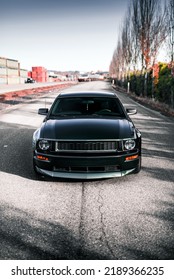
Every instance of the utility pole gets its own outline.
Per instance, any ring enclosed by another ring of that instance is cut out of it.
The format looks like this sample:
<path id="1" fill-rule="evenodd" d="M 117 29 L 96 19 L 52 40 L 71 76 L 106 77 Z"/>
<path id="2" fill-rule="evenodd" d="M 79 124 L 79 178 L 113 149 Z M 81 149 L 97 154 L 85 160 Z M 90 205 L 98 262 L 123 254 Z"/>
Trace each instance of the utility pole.
<path id="1" fill-rule="evenodd" d="M 171 40 L 171 79 L 172 77 L 171 84 L 171 105 L 173 109 L 174 107 L 174 94 L 173 87 L 174 71 L 174 0 L 170 0 L 170 14 L 171 12 L 170 20 L 170 24 Z"/>

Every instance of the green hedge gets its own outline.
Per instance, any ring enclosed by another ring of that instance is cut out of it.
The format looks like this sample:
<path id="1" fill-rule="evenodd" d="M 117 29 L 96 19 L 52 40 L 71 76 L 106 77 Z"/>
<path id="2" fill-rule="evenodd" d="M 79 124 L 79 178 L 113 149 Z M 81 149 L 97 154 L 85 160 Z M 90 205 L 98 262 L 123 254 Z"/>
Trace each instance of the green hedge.
<path id="1" fill-rule="evenodd" d="M 173 98 L 172 91 L 174 91 L 174 77 L 171 73 L 171 69 L 169 65 L 165 63 L 159 63 L 159 70 L 158 77 L 153 78 L 153 72 L 151 69 L 147 74 L 143 74 L 139 71 L 136 71 L 136 73 L 132 73 L 122 81 L 115 79 L 114 83 L 119 86 L 124 87 L 126 91 L 127 89 L 128 82 L 130 82 L 130 91 L 134 93 L 138 96 L 141 96 L 155 99 L 155 100 L 169 105 L 173 107 Z"/>

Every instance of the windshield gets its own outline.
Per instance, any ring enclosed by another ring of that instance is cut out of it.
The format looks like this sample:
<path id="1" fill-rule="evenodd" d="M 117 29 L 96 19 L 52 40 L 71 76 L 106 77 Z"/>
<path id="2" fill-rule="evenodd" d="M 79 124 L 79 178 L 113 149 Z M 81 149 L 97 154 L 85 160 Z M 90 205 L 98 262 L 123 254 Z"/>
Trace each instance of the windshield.
<path id="1" fill-rule="evenodd" d="M 51 108 L 49 117 L 63 116 L 67 116 L 72 115 L 70 116 L 88 115 L 95 116 L 93 115 L 102 116 L 106 116 L 106 115 L 110 116 L 125 117 L 125 115 L 121 106 L 119 102 L 116 98 L 90 97 L 75 97 L 73 98 L 58 98 Z"/>

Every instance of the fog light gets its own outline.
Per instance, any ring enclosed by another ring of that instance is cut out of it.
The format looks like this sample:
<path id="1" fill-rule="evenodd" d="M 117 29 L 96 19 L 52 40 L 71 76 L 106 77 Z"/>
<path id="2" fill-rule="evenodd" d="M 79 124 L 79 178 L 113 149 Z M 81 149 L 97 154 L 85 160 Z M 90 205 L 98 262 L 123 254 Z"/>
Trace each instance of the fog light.
<path id="1" fill-rule="evenodd" d="M 129 156 L 125 158 L 125 161 L 130 161 L 138 158 L 138 155 L 132 155 L 134 156 Z"/>
<path id="2" fill-rule="evenodd" d="M 48 158 L 40 155 L 35 156 L 37 157 L 37 159 L 45 161 L 48 161 Z"/>

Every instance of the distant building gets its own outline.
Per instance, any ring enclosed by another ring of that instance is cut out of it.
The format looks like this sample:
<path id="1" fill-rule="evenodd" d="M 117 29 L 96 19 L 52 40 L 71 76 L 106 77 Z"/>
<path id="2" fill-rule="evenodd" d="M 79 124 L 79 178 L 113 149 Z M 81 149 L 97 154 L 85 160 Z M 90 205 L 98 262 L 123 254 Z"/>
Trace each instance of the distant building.
<path id="1" fill-rule="evenodd" d="M 24 83 L 28 75 L 28 71 L 20 68 L 20 63 L 16 60 L 8 58 L 0 57 L 0 84 L 17 84 Z"/>

